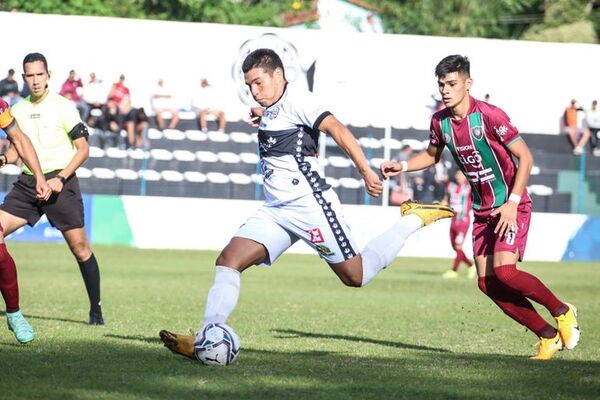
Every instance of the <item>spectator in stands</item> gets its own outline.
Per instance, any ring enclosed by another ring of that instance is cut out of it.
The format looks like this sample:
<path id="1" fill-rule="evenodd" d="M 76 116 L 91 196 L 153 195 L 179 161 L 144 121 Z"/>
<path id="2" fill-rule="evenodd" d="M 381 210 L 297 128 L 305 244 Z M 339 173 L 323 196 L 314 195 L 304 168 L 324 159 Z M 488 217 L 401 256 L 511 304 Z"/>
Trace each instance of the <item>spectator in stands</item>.
<path id="1" fill-rule="evenodd" d="M 162 78 L 159 79 L 152 95 L 151 96 L 151 102 L 153 110 L 155 114 L 157 125 L 159 130 L 164 130 L 164 123 L 163 112 L 168 112 L 172 115 L 168 127 L 170 129 L 174 129 L 179 121 L 179 112 L 174 104 L 172 92 L 165 86 Z"/>
<path id="2" fill-rule="evenodd" d="M 76 74 L 75 70 L 70 70 L 68 77 L 62 85 L 61 87 L 60 94 L 61 95 L 74 102 L 81 117 L 83 121 L 87 120 L 89 113 L 89 107 L 87 103 L 82 99 L 80 92 L 82 91 L 83 85 L 81 80 Z"/>
<path id="3" fill-rule="evenodd" d="M 121 107 L 121 104 L 124 98 L 130 96 L 130 91 L 128 87 L 124 83 L 125 79 L 125 75 L 121 74 L 119 78 L 118 82 L 113 83 L 110 89 L 107 97 L 114 100 L 117 106 Z M 123 111 L 120 112 L 123 114 Z"/>
<path id="4" fill-rule="evenodd" d="M 85 122 L 90 126 L 96 126 L 95 122 L 102 114 L 102 110 L 106 102 L 108 89 L 104 84 L 103 81 L 97 78 L 94 72 L 89 73 L 89 80 L 83 90 L 82 98 L 87 104 L 90 110 L 88 118 Z"/>
<path id="5" fill-rule="evenodd" d="M 149 148 L 149 142 L 147 136 L 147 131 L 149 124 L 147 115 L 145 112 L 144 108 L 136 108 L 132 107 L 129 94 L 122 99 L 119 109 L 122 120 L 122 128 L 126 130 L 127 134 L 127 146 L 135 148 Z"/>
<path id="6" fill-rule="evenodd" d="M 218 119 L 218 130 L 221 132 L 225 132 L 226 123 L 225 112 L 219 107 L 218 102 L 217 94 L 213 86 L 208 81 L 206 78 L 201 78 L 200 90 L 194 98 L 192 102 L 192 108 L 196 111 L 200 126 L 203 132 L 208 132 L 207 117 L 212 116 Z"/>
<path id="7" fill-rule="evenodd" d="M 577 99 L 572 99 L 570 104 L 564 111 L 562 122 L 562 128 L 567 134 L 570 142 L 573 148 L 573 155 L 582 155 L 583 149 L 589 138 L 589 132 L 581 132 L 578 119 L 578 112 L 583 110 L 576 100 Z"/>
<path id="8" fill-rule="evenodd" d="M 383 33 L 383 29 L 381 25 L 377 20 L 372 12 L 369 12 L 365 18 L 360 24 L 359 29 L 361 32 L 368 33 Z"/>
<path id="9" fill-rule="evenodd" d="M 485 93 L 484 100 L 487 103 L 491 102 L 490 101 L 490 95 L 488 92 L 486 95 Z"/>
<path id="10" fill-rule="evenodd" d="M 597 100 L 593 100 L 590 109 L 585 111 L 585 130 L 590 139 L 591 150 L 594 156 L 600 156 L 600 148 L 598 148 L 598 142 L 600 138 L 600 110 L 597 106 L 598 104 Z"/>
<path id="11" fill-rule="evenodd" d="M 95 126 L 98 132 L 99 146 L 103 148 L 112 147 L 119 147 L 121 143 L 121 119 L 118 107 L 114 99 L 108 99 L 107 103 L 103 105 L 99 116 L 95 121 Z"/>
<path id="12" fill-rule="evenodd" d="M 15 72 L 12 68 L 8 70 L 7 77 L 0 81 L 0 96 L 11 106 L 20 100 L 19 91 L 19 87 L 18 82 L 14 78 Z"/>

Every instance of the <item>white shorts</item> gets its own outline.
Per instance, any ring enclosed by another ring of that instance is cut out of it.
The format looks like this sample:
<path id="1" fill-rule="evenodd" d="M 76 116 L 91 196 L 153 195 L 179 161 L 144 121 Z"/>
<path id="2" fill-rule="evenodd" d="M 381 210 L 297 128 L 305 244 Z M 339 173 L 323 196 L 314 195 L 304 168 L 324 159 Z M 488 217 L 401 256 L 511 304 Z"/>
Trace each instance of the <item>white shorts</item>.
<path id="1" fill-rule="evenodd" d="M 260 265 L 270 265 L 297 240 L 301 239 L 314 249 L 328 263 L 338 263 L 353 257 L 359 253 L 349 228 L 343 217 L 340 203 L 336 193 L 330 189 L 324 192 L 307 195 L 282 205 L 274 206 L 264 205 L 240 227 L 234 236 L 250 239 L 264 245 L 268 252 L 268 258 Z"/>

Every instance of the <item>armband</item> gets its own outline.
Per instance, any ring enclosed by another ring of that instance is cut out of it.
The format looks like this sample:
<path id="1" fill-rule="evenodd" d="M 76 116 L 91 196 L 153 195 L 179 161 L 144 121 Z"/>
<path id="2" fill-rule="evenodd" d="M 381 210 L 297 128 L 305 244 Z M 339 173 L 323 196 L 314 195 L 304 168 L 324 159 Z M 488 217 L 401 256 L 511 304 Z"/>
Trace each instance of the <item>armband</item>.
<path id="1" fill-rule="evenodd" d="M 87 127 L 82 123 L 78 123 L 78 124 L 74 126 L 72 130 L 68 134 L 71 140 L 73 141 L 77 139 L 82 137 L 86 139 L 87 142 L 89 135 L 89 133 Z"/>
<path id="2" fill-rule="evenodd" d="M 522 197 L 514 193 L 511 193 L 508 199 L 508 201 L 511 201 L 517 204 L 519 204 Z"/>

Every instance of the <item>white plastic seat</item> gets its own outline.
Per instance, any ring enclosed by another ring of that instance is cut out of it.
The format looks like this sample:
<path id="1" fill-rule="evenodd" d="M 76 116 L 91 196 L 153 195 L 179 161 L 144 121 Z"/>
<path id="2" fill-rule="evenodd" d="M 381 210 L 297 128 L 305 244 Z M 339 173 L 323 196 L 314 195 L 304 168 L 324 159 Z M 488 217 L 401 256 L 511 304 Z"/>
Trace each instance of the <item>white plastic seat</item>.
<path id="1" fill-rule="evenodd" d="M 330 177 L 328 177 L 327 176 L 326 181 L 332 188 L 336 188 L 340 186 L 340 183 L 338 179 Z"/>
<path id="2" fill-rule="evenodd" d="M 251 134 L 245 132 L 235 131 L 229 134 L 230 138 L 233 142 L 240 143 L 251 143 L 253 139 Z"/>
<path id="3" fill-rule="evenodd" d="M 209 131 L 208 134 L 208 139 L 214 142 L 226 142 L 230 140 L 229 135 L 226 134 L 222 132 L 216 131 Z"/>
<path id="4" fill-rule="evenodd" d="M 212 152 L 206 151 L 198 151 L 196 152 L 196 156 L 200 162 L 217 162 L 218 160 L 218 155 Z"/>
<path id="5" fill-rule="evenodd" d="M 354 178 L 346 177 L 344 177 L 339 179 L 339 183 L 341 187 L 352 189 L 356 189 L 361 187 L 362 185 L 362 181 Z"/>
<path id="6" fill-rule="evenodd" d="M 538 196 L 549 196 L 553 195 L 554 192 L 552 188 L 548 186 L 539 184 L 535 184 L 528 186 L 528 188 L 529 192 Z"/>
<path id="7" fill-rule="evenodd" d="M 397 150 L 402 149 L 403 145 L 402 141 L 393 138 L 389 138 L 389 139 L 384 138 L 380 141 L 383 147 L 384 146 L 389 146 L 389 148 L 393 150 Z"/>
<path id="8" fill-rule="evenodd" d="M 358 140 L 361 146 L 365 148 L 378 149 L 382 147 L 382 142 L 378 139 L 367 137 L 362 137 L 358 139 Z"/>
<path id="9" fill-rule="evenodd" d="M 219 152 L 217 154 L 219 161 L 224 162 L 222 163 L 236 164 L 240 162 L 240 156 L 232 152 Z"/>
<path id="10" fill-rule="evenodd" d="M 245 174 L 239 173 L 233 173 L 229 174 L 229 179 L 232 183 L 237 184 L 251 184 L 252 180 L 251 176 Z"/>
<path id="11" fill-rule="evenodd" d="M 173 170 L 165 170 L 160 173 L 163 180 L 170 182 L 180 182 L 184 180 L 184 176 L 181 172 Z"/>
<path id="12" fill-rule="evenodd" d="M 172 160 L 173 159 L 173 155 L 169 150 L 163 149 L 151 149 L 150 152 L 151 157 L 157 160 L 168 161 Z"/>
<path id="13" fill-rule="evenodd" d="M 151 154 L 147 151 L 140 149 L 136 149 L 132 150 L 129 150 L 129 155 L 132 159 L 139 160 L 148 159 L 150 155 Z"/>
<path id="14" fill-rule="evenodd" d="M 213 183 L 224 184 L 229 182 L 229 178 L 226 174 L 218 172 L 210 172 L 206 174 L 207 180 L 209 182 Z"/>
<path id="15" fill-rule="evenodd" d="M 179 161 L 194 161 L 198 158 L 196 156 L 193 152 L 186 150 L 174 150 L 173 153 L 174 158 Z"/>
<path id="16" fill-rule="evenodd" d="M 197 171 L 185 171 L 183 174 L 185 180 L 189 182 L 198 183 L 202 183 L 207 181 L 206 175 Z"/>
<path id="17" fill-rule="evenodd" d="M 539 175 L 541 171 L 541 170 L 538 166 L 534 165 L 533 165 L 530 172 L 530 175 Z"/>
<path id="18" fill-rule="evenodd" d="M 75 172 L 77 177 L 81 179 L 84 179 L 92 177 L 92 172 L 90 169 L 83 167 L 79 167 Z"/>
<path id="19" fill-rule="evenodd" d="M 90 146 L 89 149 L 89 157 L 96 158 L 101 158 L 105 156 L 105 151 L 101 148 L 94 146 Z"/>
<path id="20" fill-rule="evenodd" d="M 164 138 L 163 137 L 163 133 L 159 130 L 155 128 L 149 128 L 147 131 L 147 135 L 148 139 L 152 140 L 156 140 Z"/>
<path id="21" fill-rule="evenodd" d="M 186 135 L 181 130 L 175 129 L 164 129 L 163 132 L 164 137 L 169 140 L 177 140 L 177 141 L 185 139 Z"/>
<path id="22" fill-rule="evenodd" d="M 144 171 L 140 171 L 140 178 L 142 178 L 148 181 L 159 181 L 161 178 L 161 174 L 158 172 L 154 170 L 142 170 Z"/>
<path id="23" fill-rule="evenodd" d="M 117 178 L 124 180 L 135 180 L 139 178 L 139 173 L 136 171 L 129 169 L 122 168 L 120 169 L 116 169 L 115 171 Z"/>
<path id="24" fill-rule="evenodd" d="M 243 152 L 239 154 L 241 162 L 248 164 L 256 164 L 259 162 L 260 158 L 257 153 Z"/>
<path id="25" fill-rule="evenodd" d="M 185 134 L 188 139 L 192 141 L 206 141 L 208 137 L 208 135 L 200 130 L 187 130 L 186 129 Z"/>
<path id="26" fill-rule="evenodd" d="M 1 173 L 7 175 L 20 175 L 22 172 L 22 168 L 13 164 L 8 164 L 1 168 L 0 171 Z"/>
<path id="27" fill-rule="evenodd" d="M 402 142 L 403 145 L 407 145 L 411 147 L 413 150 L 418 151 L 423 150 L 424 148 L 422 142 L 418 140 L 414 139 L 404 139 Z"/>
<path id="28" fill-rule="evenodd" d="M 380 166 L 385 160 L 386 159 L 380 158 L 375 157 L 369 160 L 371 166 L 378 169 Z"/>
<path id="29" fill-rule="evenodd" d="M 338 156 L 331 156 L 329 157 L 328 158 L 328 162 L 331 166 L 335 167 L 344 168 L 351 166 L 352 164 L 351 160 L 346 157 Z"/>
<path id="30" fill-rule="evenodd" d="M 114 171 L 110 169 L 106 168 L 93 168 L 92 171 L 93 176 L 100 179 L 114 179 L 116 175 Z"/>
<path id="31" fill-rule="evenodd" d="M 105 154 L 107 157 L 112 158 L 124 159 L 127 155 L 127 151 L 126 150 L 113 147 L 111 147 L 106 149 Z"/>
<path id="32" fill-rule="evenodd" d="M 263 175 L 261 174 L 256 174 L 256 173 L 251 175 L 252 182 L 256 184 L 263 184 Z"/>

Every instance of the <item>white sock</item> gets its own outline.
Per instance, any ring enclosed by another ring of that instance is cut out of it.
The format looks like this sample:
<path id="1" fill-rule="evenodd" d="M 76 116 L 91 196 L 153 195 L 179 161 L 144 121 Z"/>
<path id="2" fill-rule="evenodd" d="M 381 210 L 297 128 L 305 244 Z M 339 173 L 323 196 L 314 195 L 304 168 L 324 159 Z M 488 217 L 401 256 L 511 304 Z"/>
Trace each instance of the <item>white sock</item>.
<path id="1" fill-rule="evenodd" d="M 414 214 L 410 214 L 401 218 L 389 229 L 373 239 L 366 245 L 361 254 L 362 258 L 363 275 L 362 286 L 364 286 L 369 282 L 384 268 L 391 264 L 394 259 L 402 248 L 407 238 L 422 226 L 422 222 L 421 218 Z"/>
<path id="2" fill-rule="evenodd" d="M 213 323 L 225 323 L 227 319 L 234 309 L 238 300 L 240 289 L 240 272 L 231 268 L 220 266 L 216 266 L 215 279 L 213 285 L 209 291 L 205 308 L 204 320 L 204 324 Z"/>

